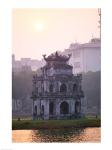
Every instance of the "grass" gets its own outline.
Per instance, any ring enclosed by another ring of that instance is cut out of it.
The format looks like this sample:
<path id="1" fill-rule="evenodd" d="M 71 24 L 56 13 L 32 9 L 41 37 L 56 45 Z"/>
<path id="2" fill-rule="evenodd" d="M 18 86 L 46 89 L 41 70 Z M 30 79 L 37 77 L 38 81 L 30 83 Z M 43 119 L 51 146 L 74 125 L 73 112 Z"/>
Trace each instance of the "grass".
<path id="1" fill-rule="evenodd" d="M 12 128 L 13 130 L 32 129 L 54 129 L 67 128 L 71 128 L 86 127 L 100 127 L 101 123 L 101 122 L 100 118 L 80 118 L 82 119 L 66 120 L 33 120 L 35 121 L 31 120 L 19 120 L 21 121 L 16 120 L 12 120 Z"/>

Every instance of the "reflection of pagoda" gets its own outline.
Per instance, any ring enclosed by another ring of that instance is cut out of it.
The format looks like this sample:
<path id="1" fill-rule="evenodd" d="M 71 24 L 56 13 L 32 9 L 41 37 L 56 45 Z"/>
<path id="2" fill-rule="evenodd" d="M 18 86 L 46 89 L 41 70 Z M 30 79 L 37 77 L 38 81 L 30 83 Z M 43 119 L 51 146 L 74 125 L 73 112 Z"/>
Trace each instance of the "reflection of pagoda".
<path id="1" fill-rule="evenodd" d="M 74 118 L 82 116 L 84 112 L 83 97 L 83 93 L 81 89 L 81 75 L 74 76 L 72 73 L 72 69 L 73 67 L 68 64 L 71 55 L 65 56 L 59 55 L 57 51 L 55 54 L 51 54 L 50 56 L 46 57 L 46 55 L 43 55 L 45 62 L 46 60 L 46 64 L 45 66 L 41 68 L 42 72 L 41 76 L 35 75 L 33 78 L 33 90 L 32 94 L 33 102 L 33 117 L 36 119 L 57 119 L 70 118 Z"/>

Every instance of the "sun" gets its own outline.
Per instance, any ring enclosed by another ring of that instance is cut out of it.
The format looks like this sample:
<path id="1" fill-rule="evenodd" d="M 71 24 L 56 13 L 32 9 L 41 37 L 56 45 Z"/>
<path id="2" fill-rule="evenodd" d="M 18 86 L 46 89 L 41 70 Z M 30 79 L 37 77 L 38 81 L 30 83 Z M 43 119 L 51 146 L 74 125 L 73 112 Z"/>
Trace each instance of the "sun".
<path id="1" fill-rule="evenodd" d="M 45 24 L 42 22 L 38 22 L 36 25 L 36 29 L 39 33 L 40 32 L 44 31 L 45 27 Z"/>

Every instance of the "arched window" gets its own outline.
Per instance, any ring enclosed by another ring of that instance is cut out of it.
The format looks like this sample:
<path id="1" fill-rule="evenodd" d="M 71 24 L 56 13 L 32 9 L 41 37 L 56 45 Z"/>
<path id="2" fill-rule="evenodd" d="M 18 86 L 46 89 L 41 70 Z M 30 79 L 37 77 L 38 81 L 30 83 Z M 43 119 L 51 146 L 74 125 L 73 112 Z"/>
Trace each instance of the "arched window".
<path id="1" fill-rule="evenodd" d="M 49 87 L 49 92 L 53 92 L 53 85 L 51 83 Z"/>
<path id="2" fill-rule="evenodd" d="M 51 103 L 50 101 L 49 108 L 49 114 L 53 115 L 54 106 L 52 101 Z"/>
<path id="3" fill-rule="evenodd" d="M 38 87 L 36 87 L 36 93 L 38 93 Z"/>
<path id="4" fill-rule="evenodd" d="M 60 92 L 63 93 L 67 92 L 67 88 L 65 84 L 62 84 L 60 87 Z"/>
<path id="5" fill-rule="evenodd" d="M 81 110 L 81 106 L 80 102 L 76 101 L 75 106 L 75 113 L 78 114 L 79 114 Z"/>
<path id="6" fill-rule="evenodd" d="M 69 112 L 69 104 L 68 103 L 64 101 L 64 102 L 61 103 L 60 108 L 60 114 L 68 114 Z"/>
<path id="7" fill-rule="evenodd" d="M 77 92 L 77 88 L 78 89 L 76 84 L 74 84 L 73 87 L 73 92 Z"/>
<path id="8" fill-rule="evenodd" d="M 41 114 L 44 115 L 44 105 L 42 105 L 41 110 Z"/>

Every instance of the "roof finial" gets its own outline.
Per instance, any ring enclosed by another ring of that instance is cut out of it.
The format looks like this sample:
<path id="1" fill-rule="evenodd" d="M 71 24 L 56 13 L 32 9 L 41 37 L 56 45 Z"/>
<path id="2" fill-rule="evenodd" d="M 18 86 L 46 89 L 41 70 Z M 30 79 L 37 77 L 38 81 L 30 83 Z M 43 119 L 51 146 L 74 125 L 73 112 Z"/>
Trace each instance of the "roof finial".
<path id="1" fill-rule="evenodd" d="M 72 54 L 68 54 L 69 58 L 73 55 Z"/>
<path id="2" fill-rule="evenodd" d="M 43 55 L 44 59 L 46 59 L 46 54 Z"/>
<path id="3" fill-rule="evenodd" d="M 55 55 L 58 56 L 58 52 L 56 51 Z"/>

